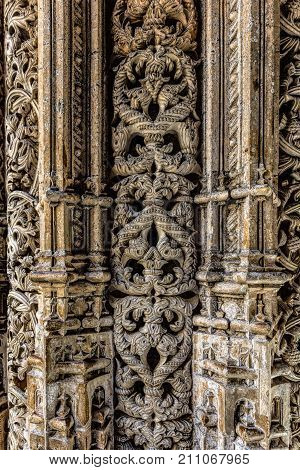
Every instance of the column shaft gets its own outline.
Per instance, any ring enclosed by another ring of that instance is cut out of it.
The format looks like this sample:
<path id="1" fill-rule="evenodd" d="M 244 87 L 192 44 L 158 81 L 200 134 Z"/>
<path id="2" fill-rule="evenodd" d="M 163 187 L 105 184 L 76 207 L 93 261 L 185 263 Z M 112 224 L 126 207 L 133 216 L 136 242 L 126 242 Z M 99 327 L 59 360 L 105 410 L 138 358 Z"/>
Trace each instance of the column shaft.
<path id="1" fill-rule="evenodd" d="M 199 205 L 200 219 L 208 221 L 206 230 L 202 235 L 200 266 L 197 277 L 200 285 L 200 313 L 194 317 L 194 367 L 195 447 L 204 449 L 265 448 L 270 447 L 271 401 L 282 393 L 289 394 L 289 386 L 271 390 L 272 350 L 272 336 L 277 317 L 277 290 L 287 277 L 276 264 L 277 252 L 277 195 L 278 127 L 276 110 L 278 106 L 278 30 L 279 12 L 277 3 L 272 0 L 245 2 L 238 0 L 229 0 L 225 2 L 207 2 L 205 15 L 204 88 L 205 117 L 203 163 L 203 189 L 195 199 Z M 288 428 L 284 428 L 284 446 L 289 446 Z M 289 413 L 289 407 L 284 409 L 284 414 Z"/>

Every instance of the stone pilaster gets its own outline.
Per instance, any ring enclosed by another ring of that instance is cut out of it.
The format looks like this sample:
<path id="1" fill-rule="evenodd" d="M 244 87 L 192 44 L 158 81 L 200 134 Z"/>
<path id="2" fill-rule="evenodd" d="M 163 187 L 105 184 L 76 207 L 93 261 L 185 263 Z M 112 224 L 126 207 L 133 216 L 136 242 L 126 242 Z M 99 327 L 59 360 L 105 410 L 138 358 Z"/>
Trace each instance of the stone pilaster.
<path id="1" fill-rule="evenodd" d="M 4 21 L 3 1 L 0 2 L 0 57 L 1 61 L 0 70 L 0 176 L 0 265 L 0 449 L 6 449 L 7 421 L 7 387 L 6 354 L 7 304 L 7 287 L 8 289 L 6 262 L 6 242 L 7 232 L 6 209 L 5 180 L 5 79 L 4 56 Z"/>
<path id="2" fill-rule="evenodd" d="M 193 0 L 171 1 L 128 2 L 117 0 L 113 14 L 114 59 L 116 63 L 113 92 L 114 117 L 112 135 L 114 163 L 112 176 L 115 205 L 112 245 L 112 263 L 111 304 L 114 309 L 114 339 L 116 347 L 116 447 L 120 449 L 191 449 L 193 428 L 191 403 L 192 381 L 191 361 L 192 353 L 192 313 L 197 304 L 195 275 L 196 261 L 193 197 L 200 171 L 197 161 L 199 118 L 197 114 L 198 88 L 196 69 L 197 49 L 197 11 Z"/>
<path id="3" fill-rule="evenodd" d="M 271 391 L 271 383 L 273 348 L 272 344 L 273 331 L 277 321 L 277 291 L 287 277 L 281 268 L 277 266 L 277 209 L 279 202 L 277 194 L 278 125 L 276 112 L 278 100 L 278 35 L 279 9 L 273 0 L 246 2 L 230 0 L 226 2 L 207 2 L 204 61 L 206 125 L 204 129 L 203 172 L 203 189 L 195 199 L 200 208 L 201 220 L 208 221 L 200 252 L 200 267 L 197 275 L 200 287 L 200 313 L 194 317 L 194 370 L 195 444 L 196 448 L 247 448 L 269 448 L 271 418 L 271 404 L 281 392 L 289 394 L 289 387 Z M 289 432 L 285 429 L 285 445 L 289 446 Z"/>
<path id="4" fill-rule="evenodd" d="M 108 152 L 105 146 L 104 59 L 103 55 L 104 19 L 103 2 L 84 0 L 67 1 L 57 0 L 41 2 L 39 6 L 39 90 L 40 128 L 39 151 L 40 156 L 39 191 L 40 247 L 31 279 L 38 291 L 38 311 L 35 335 L 35 352 L 30 358 L 31 371 L 28 375 L 28 415 L 29 445 L 31 449 L 110 449 L 113 445 L 112 375 L 113 371 L 112 318 L 104 306 L 104 291 L 109 278 L 104 244 L 105 214 L 111 203 L 105 192 L 103 171 Z"/>

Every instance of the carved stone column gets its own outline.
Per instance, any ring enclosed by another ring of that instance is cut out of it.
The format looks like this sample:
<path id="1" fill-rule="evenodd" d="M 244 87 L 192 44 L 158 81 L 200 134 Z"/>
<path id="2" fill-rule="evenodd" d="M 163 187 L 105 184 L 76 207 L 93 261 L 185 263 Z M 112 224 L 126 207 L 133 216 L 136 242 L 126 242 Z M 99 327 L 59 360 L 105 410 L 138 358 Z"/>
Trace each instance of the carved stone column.
<path id="1" fill-rule="evenodd" d="M 205 85 L 204 90 L 205 114 L 203 164 L 203 188 L 195 200 L 199 206 L 202 230 L 200 267 L 197 276 L 200 287 L 200 313 L 194 317 L 194 369 L 195 447 L 207 449 L 259 448 L 278 447 L 271 438 L 272 402 L 280 396 L 289 394 L 289 384 L 271 389 L 271 375 L 273 351 L 272 337 L 278 320 L 277 305 L 277 291 L 287 277 L 277 265 L 277 175 L 278 127 L 276 111 L 278 107 L 278 35 L 279 13 L 277 2 L 270 0 L 245 2 L 238 0 L 229 0 L 225 2 L 205 2 L 205 48 L 203 52 Z M 280 436 L 285 446 L 289 447 L 289 428 L 282 425 Z M 289 405 L 284 403 L 284 417 L 289 415 Z"/>

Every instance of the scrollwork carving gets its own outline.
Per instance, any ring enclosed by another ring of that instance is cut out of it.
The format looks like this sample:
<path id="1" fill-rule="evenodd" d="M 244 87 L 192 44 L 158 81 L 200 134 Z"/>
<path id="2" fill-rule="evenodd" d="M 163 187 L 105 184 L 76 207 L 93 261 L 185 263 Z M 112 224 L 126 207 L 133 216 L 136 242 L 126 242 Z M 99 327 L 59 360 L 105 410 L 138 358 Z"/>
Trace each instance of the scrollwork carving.
<path id="1" fill-rule="evenodd" d="M 147 46 L 153 44 L 166 46 L 170 45 L 186 52 L 196 49 L 197 17 L 197 13 L 193 0 L 117 0 L 113 16 L 113 33 L 115 42 L 114 47 L 114 53 L 126 56 L 131 52 L 142 49 L 146 50 Z"/>
<path id="2" fill-rule="evenodd" d="M 20 0 L 14 1 L 6 0 L 4 14 L 5 18 L 6 90 L 6 147 L 7 167 L 6 182 L 8 197 L 8 272 L 11 288 L 8 298 L 8 373 L 10 414 L 9 419 L 9 445 L 11 449 L 27 448 L 26 419 L 27 410 L 26 399 L 26 378 L 28 357 L 34 352 L 34 331 L 36 320 L 37 298 L 29 277 L 38 245 L 39 217 L 36 208 L 37 200 L 38 148 L 37 64 L 37 2 L 33 0 Z"/>
<path id="3" fill-rule="evenodd" d="M 293 392 L 291 396 L 291 406 L 292 448 L 299 448 L 297 419 L 298 413 L 295 409 L 295 403 L 297 403 L 298 383 L 300 379 L 299 330 L 300 321 L 299 298 L 300 286 L 299 282 L 300 246 L 299 189 L 300 167 L 299 163 L 300 153 L 299 137 L 300 119 L 300 91 L 298 73 L 300 63 L 298 51 L 300 44 L 300 0 L 286 0 L 281 2 L 281 86 L 280 109 L 280 148 L 279 171 L 279 188 L 281 199 L 281 203 L 279 215 L 279 262 L 291 275 L 291 281 L 285 284 L 279 291 L 279 316 L 276 323 L 274 340 L 275 348 L 275 367 L 280 373 L 283 378 L 292 382 Z"/>
<path id="4" fill-rule="evenodd" d="M 114 178 L 119 177 L 113 188 L 116 194 L 116 202 L 112 246 L 112 258 L 113 278 L 111 288 L 111 301 L 115 314 L 115 343 L 117 351 L 116 381 L 118 402 L 116 412 L 117 444 L 119 448 L 183 449 L 191 447 L 192 422 L 191 409 L 191 390 L 192 382 L 190 364 L 192 345 L 192 313 L 197 304 L 196 285 L 194 278 L 196 266 L 192 196 L 195 186 L 193 176 L 199 177 L 200 169 L 196 160 L 198 144 L 197 83 L 194 63 L 189 53 L 196 49 L 196 11 L 192 1 L 125 1 L 117 1 L 113 17 L 114 52 L 126 57 L 117 67 L 113 91 L 114 119 L 113 126 Z"/>

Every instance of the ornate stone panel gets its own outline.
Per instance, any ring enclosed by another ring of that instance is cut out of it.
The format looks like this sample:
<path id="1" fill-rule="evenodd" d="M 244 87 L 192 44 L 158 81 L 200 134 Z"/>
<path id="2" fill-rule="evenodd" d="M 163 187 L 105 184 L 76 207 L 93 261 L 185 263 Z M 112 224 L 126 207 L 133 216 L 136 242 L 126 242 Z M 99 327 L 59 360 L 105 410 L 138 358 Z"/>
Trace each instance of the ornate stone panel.
<path id="1" fill-rule="evenodd" d="M 5 184 L 5 114 L 5 87 L 4 50 L 3 7 L 3 2 L 0 2 L 0 15 L 1 19 L 0 32 L 0 449 L 6 449 L 7 423 L 7 382 L 6 359 L 6 350 L 7 306 L 7 280 L 6 257 L 6 244 L 7 232 L 6 209 Z"/>
<path id="2" fill-rule="evenodd" d="M 195 278 L 196 256 L 194 237 L 193 193 L 200 171 L 197 161 L 199 118 L 197 114 L 197 79 L 196 75 L 197 15 L 194 2 L 190 0 L 174 1 L 151 0 L 144 2 L 117 0 L 113 16 L 114 55 L 116 62 L 113 96 L 114 117 L 113 122 L 113 143 L 114 165 L 112 171 L 115 182 L 113 189 L 116 194 L 112 246 L 112 261 L 111 304 L 114 309 L 114 340 L 116 348 L 116 389 L 117 403 L 115 413 L 116 435 L 116 447 L 122 449 L 186 449 L 192 447 L 192 420 L 191 399 L 192 313 L 197 304 L 197 294 Z"/>

